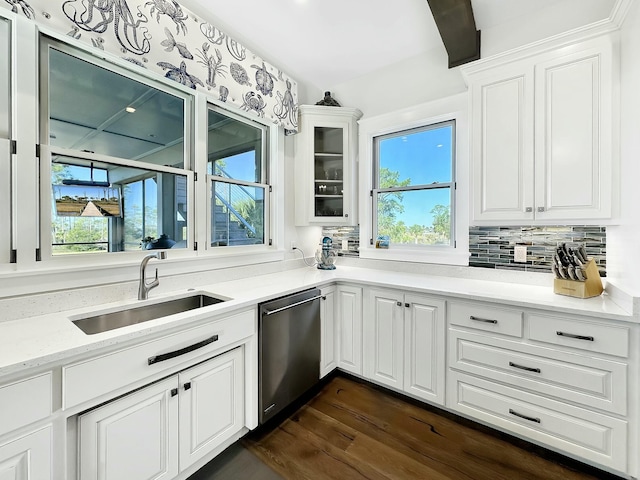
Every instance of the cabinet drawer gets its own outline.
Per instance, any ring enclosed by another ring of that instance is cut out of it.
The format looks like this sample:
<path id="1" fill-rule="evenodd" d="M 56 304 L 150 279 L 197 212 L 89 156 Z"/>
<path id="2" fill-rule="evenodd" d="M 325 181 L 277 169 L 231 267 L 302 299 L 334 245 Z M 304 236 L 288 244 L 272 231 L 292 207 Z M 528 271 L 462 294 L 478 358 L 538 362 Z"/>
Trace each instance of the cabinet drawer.
<path id="1" fill-rule="evenodd" d="M 629 351 L 629 328 L 564 318 L 533 314 L 528 316 L 529 330 L 529 337 L 533 340 L 585 350 L 627 358 Z"/>
<path id="2" fill-rule="evenodd" d="M 50 416 L 52 412 L 52 372 L 47 373 L 6 385 L 0 387 L 0 436 L 8 432 Z"/>
<path id="3" fill-rule="evenodd" d="M 122 350 L 68 366 L 63 368 L 63 405 L 65 409 L 78 405 L 86 401 L 112 392 L 156 374 L 169 371 L 186 362 L 218 351 L 226 346 L 255 334 L 257 319 L 256 311 L 252 309 L 201 326 Z M 186 353 L 162 361 L 162 355 L 172 352 L 178 352 L 184 348 Z M 189 348 L 201 342 L 211 342 L 200 348 L 188 352 Z M 153 356 L 157 362 L 149 364 Z"/>
<path id="4" fill-rule="evenodd" d="M 452 407 L 460 412 L 534 441 L 554 447 L 596 463 L 626 472 L 627 462 L 627 422 L 583 409 L 476 378 L 453 372 L 449 399 L 453 402 Z"/>
<path id="5" fill-rule="evenodd" d="M 478 304 L 451 303 L 449 313 L 450 324 L 462 326 L 486 331 L 516 337 L 522 337 L 523 331 L 523 312 L 518 310 L 500 308 Z"/>
<path id="6" fill-rule="evenodd" d="M 450 343 L 449 353 L 450 367 L 520 388 L 588 406 L 623 415 L 627 414 L 627 365 L 624 363 L 563 352 L 559 352 L 546 348 L 492 338 L 478 334 L 454 330 L 450 330 Z"/>

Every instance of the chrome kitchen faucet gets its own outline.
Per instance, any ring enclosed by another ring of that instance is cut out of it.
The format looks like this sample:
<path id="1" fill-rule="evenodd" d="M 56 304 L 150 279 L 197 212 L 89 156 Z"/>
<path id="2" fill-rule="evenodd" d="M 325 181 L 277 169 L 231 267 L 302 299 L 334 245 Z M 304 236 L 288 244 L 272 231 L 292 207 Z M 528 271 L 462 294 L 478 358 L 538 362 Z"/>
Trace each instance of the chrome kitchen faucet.
<path id="1" fill-rule="evenodd" d="M 151 259 L 156 258 L 160 260 L 163 260 L 167 258 L 167 253 L 164 251 L 160 251 L 160 252 L 153 254 L 146 255 L 143 259 L 140 265 L 140 276 L 139 281 L 138 300 L 146 300 L 148 297 L 148 292 L 159 285 L 158 272 L 157 267 L 155 273 L 155 279 L 151 282 L 147 284 L 146 277 L 146 267 L 148 263 Z"/>

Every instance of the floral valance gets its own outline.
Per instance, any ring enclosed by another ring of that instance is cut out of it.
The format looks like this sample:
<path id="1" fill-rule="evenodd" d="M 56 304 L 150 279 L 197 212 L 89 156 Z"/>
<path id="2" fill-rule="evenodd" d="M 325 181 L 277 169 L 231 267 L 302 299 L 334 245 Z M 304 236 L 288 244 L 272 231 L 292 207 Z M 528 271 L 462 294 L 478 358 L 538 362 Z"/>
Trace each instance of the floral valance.
<path id="1" fill-rule="evenodd" d="M 266 62 L 204 19 L 199 18 L 174 0 L 4 0 L 0 5 L 52 29 L 122 58 L 142 68 L 148 69 L 191 88 L 204 90 L 221 101 L 230 103 L 243 110 L 282 125 L 289 134 L 297 131 L 297 84 L 281 71 Z"/>

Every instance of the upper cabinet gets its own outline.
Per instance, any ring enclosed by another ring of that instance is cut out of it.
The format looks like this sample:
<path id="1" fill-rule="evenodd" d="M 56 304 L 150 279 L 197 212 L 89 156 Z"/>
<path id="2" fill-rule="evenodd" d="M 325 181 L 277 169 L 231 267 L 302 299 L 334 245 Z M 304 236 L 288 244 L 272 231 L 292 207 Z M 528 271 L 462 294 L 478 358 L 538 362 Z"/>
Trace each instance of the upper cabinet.
<path id="1" fill-rule="evenodd" d="M 575 224 L 606 223 L 613 218 L 615 204 L 613 182 L 616 158 L 614 136 L 614 112 L 617 80 L 615 39 L 610 33 L 597 37 L 549 48 L 536 47 L 496 58 L 464 69 L 471 97 L 472 133 L 472 224 Z"/>
<path id="2" fill-rule="evenodd" d="M 300 109 L 300 131 L 296 140 L 295 180 L 295 220 L 297 226 L 318 225 L 357 225 L 357 121 L 363 113 L 354 108 L 322 106 L 311 106 L 301 105 Z"/>

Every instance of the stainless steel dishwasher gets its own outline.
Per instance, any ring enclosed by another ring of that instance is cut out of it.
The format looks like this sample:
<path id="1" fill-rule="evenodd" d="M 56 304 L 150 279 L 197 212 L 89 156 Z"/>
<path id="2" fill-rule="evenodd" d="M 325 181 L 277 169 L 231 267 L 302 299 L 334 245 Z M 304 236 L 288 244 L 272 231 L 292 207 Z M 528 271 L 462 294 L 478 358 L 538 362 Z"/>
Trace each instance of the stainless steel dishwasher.
<path id="1" fill-rule="evenodd" d="M 262 425 L 316 384 L 320 377 L 320 303 L 321 293 L 319 289 L 315 288 L 260 304 L 259 311 L 259 420 Z"/>

